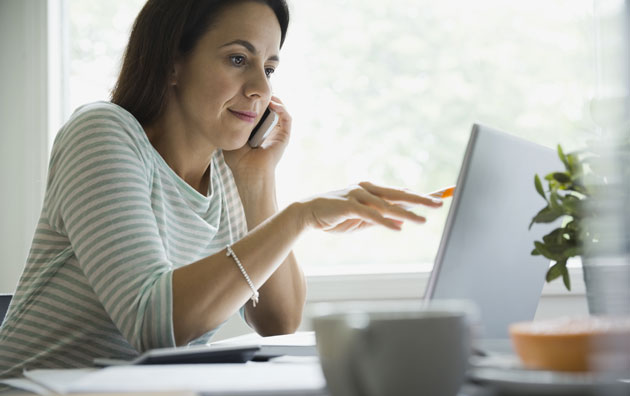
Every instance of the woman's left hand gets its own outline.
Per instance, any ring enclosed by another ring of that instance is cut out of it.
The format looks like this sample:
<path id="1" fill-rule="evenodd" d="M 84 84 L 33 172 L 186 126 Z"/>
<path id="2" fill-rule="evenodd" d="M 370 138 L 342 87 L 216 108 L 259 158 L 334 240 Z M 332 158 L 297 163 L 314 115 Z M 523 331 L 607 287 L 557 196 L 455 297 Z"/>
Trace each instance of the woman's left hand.
<path id="1" fill-rule="evenodd" d="M 259 147 L 253 149 L 247 144 L 236 150 L 228 151 L 224 151 L 224 157 L 226 162 L 230 167 L 235 177 L 253 177 L 258 178 L 274 174 L 275 168 L 280 160 L 288 144 L 290 137 L 292 119 L 281 99 L 273 95 L 269 104 L 269 108 L 278 114 L 279 119 L 277 124 L 274 129 Z"/>

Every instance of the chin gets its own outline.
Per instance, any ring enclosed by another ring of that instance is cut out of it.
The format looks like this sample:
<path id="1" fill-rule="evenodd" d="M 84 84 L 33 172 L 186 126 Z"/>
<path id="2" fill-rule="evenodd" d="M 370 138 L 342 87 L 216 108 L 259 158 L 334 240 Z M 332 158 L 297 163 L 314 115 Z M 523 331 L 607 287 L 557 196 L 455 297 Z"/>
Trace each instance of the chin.
<path id="1" fill-rule="evenodd" d="M 248 140 L 251 133 L 251 127 L 247 128 L 243 128 L 240 124 L 238 127 L 233 126 L 229 128 L 225 128 L 220 135 L 216 136 L 218 138 L 216 141 L 218 149 L 219 148 L 226 151 L 231 151 L 239 149 L 246 145 Z"/>
<path id="2" fill-rule="evenodd" d="M 244 139 L 232 140 L 228 141 L 221 145 L 220 149 L 221 148 L 226 151 L 231 151 L 236 150 L 241 148 L 247 144 L 247 138 Z"/>

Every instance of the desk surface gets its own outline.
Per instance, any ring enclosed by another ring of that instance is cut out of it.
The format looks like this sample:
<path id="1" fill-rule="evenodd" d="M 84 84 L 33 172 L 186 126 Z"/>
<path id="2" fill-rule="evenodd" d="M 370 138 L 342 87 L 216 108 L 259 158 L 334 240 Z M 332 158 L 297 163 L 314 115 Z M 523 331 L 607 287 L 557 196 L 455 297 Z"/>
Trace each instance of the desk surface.
<path id="1" fill-rule="evenodd" d="M 150 392 L 163 394 L 163 389 L 193 389 L 196 393 L 172 393 L 167 396 L 189 396 L 194 394 L 249 395 L 263 395 L 281 394 L 285 396 L 295 395 L 328 396 L 320 367 L 316 357 L 291 357 L 268 362 L 253 362 L 242 364 L 218 364 L 131 366 L 114 367 L 102 370 L 94 369 L 54 370 L 35 370 L 25 373 L 28 378 L 25 388 L 36 392 L 52 388 L 57 393 L 67 393 L 73 396 L 97 392 L 102 395 L 115 393 L 119 396 L 126 394 L 137 396 Z M 498 396 L 521 395 L 533 396 L 630 395 L 630 383 L 613 381 L 600 374 L 554 373 L 493 366 L 476 363 L 469 375 L 483 385 L 465 384 L 458 396 Z M 31 396 L 36 393 L 19 390 L 0 391 L 0 396 Z"/>
<path id="2" fill-rule="evenodd" d="M 458 396 L 501 396 L 495 392 L 472 385 L 465 385 Z M 33 396 L 37 394 L 19 390 L 8 390 L 6 391 L 0 391 L 0 396 Z M 159 396 L 194 396 L 199 394 L 188 392 L 171 392 L 167 393 L 160 393 Z M 156 396 L 156 393 L 117 393 L 115 394 L 108 394 L 113 396 Z M 81 396 L 85 395 L 96 396 L 106 396 L 107 394 L 74 394 L 71 396 Z M 326 393 L 321 396 L 326 396 L 329 394 Z"/>

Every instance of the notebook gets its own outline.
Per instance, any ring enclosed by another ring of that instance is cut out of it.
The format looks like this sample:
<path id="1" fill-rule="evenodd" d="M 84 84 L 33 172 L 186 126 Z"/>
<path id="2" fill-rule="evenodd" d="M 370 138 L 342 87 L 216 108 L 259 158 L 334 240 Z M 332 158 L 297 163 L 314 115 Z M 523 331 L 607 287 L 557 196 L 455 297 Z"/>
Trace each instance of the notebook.
<path id="1" fill-rule="evenodd" d="M 515 322 L 533 320 L 536 310 L 550 261 L 540 256 L 531 256 L 534 242 L 550 231 L 557 224 L 535 225 L 529 230 L 530 219 L 546 205 L 534 186 L 534 174 L 543 176 L 563 167 L 554 150 L 511 135 L 486 126 L 475 124 L 472 129 L 459 174 L 454 195 L 434 265 L 425 294 L 425 299 L 470 299 L 476 304 L 480 312 L 482 339 L 508 339 L 508 324 Z"/>

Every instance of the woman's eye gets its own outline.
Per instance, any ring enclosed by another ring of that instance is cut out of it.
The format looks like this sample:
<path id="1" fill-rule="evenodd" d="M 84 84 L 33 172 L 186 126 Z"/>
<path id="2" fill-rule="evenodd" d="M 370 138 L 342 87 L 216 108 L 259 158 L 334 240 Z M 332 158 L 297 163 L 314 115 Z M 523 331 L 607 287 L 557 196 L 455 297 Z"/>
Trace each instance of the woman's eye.
<path id="1" fill-rule="evenodd" d="M 241 55 L 235 55 L 230 57 L 232 63 L 237 66 L 242 66 L 245 62 L 245 57 Z"/>
<path id="2" fill-rule="evenodd" d="M 270 77 L 275 71 L 275 69 L 273 68 L 266 68 L 265 71 L 265 75 L 266 73 L 267 77 Z"/>

